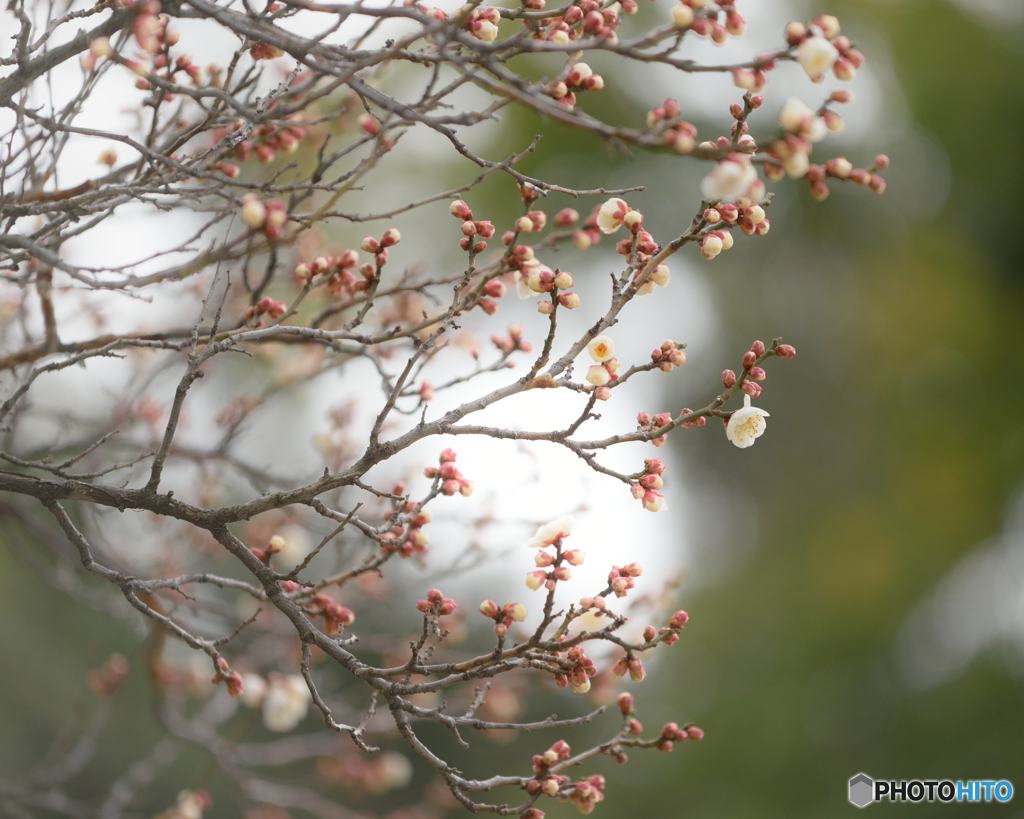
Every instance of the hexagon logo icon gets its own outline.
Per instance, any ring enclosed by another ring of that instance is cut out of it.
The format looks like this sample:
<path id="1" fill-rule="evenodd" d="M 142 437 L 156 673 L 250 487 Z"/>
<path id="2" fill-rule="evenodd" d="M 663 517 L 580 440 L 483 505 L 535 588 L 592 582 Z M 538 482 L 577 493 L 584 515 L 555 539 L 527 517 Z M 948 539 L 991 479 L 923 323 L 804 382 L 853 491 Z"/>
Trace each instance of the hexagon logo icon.
<path id="1" fill-rule="evenodd" d="M 849 801 L 859 808 L 865 807 L 874 800 L 874 794 L 873 781 L 870 777 L 863 773 L 859 773 L 849 780 Z"/>

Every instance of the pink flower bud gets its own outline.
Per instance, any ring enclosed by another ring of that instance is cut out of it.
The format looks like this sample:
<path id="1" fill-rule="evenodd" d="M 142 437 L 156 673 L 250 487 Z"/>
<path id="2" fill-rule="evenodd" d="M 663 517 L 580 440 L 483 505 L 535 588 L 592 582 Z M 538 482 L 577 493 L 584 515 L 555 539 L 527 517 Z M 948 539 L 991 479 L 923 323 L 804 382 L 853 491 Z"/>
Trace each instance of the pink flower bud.
<path id="1" fill-rule="evenodd" d="M 458 199 L 451 203 L 449 210 L 452 215 L 462 220 L 472 220 L 472 212 L 464 200 Z"/>
<path id="2" fill-rule="evenodd" d="M 734 371 L 728 369 L 722 372 L 722 381 L 725 388 L 730 388 L 734 386 L 736 382 L 736 376 Z"/>
<path id="3" fill-rule="evenodd" d="M 879 154 L 874 159 L 873 164 L 877 170 L 884 170 L 889 167 L 890 163 L 889 157 L 884 154 Z"/>
<path id="4" fill-rule="evenodd" d="M 634 706 L 634 699 L 633 695 L 627 692 L 621 692 L 617 698 L 617 704 L 622 714 L 626 716 L 633 712 Z"/>
<path id="5" fill-rule="evenodd" d="M 681 630 L 687 624 L 689 617 L 688 612 L 680 610 L 673 614 L 669 621 L 669 627 L 674 630 Z"/>
<path id="6" fill-rule="evenodd" d="M 479 606 L 479 611 L 485 616 L 492 619 L 498 615 L 499 609 L 496 603 L 486 598 Z"/>
<path id="7" fill-rule="evenodd" d="M 537 590 L 543 585 L 544 585 L 547 579 L 547 573 L 543 571 L 533 571 L 526 574 L 526 586 L 532 590 Z"/>
<path id="8" fill-rule="evenodd" d="M 561 566 L 554 569 L 551 574 L 554 580 L 561 581 L 568 581 L 572 575 L 571 570 L 567 567 Z"/>
<path id="9" fill-rule="evenodd" d="M 524 604 L 518 603 L 509 603 L 505 605 L 503 610 L 505 615 L 516 622 L 521 622 L 525 620 L 527 615 L 527 610 Z"/>
<path id="10" fill-rule="evenodd" d="M 379 123 L 373 116 L 367 113 L 363 113 L 356 120 L 357 126 L 366 133 L 372 136 L 376 136 L 379 131 Z"/>
<path id="11" fill-rule="evenodd" d="M 701 741 L 704 737 L 704 731 L 696 726 L 689 726 L 686 730 L 689 739 L 696 741 Z"/>
<path id="12" fill-rule="evenodd" d="M 643 638 L 645 642 L 650 642 L 654 640 L 657 635 L 657 631 L 653 625 L 648 625 L 643 632 Z"/>
<path id="13" fill-rule="evenodd" d="M 765 380 L 766 376 L 766 371 L 759 367 L 753 367 L 749 372 L 749 376 L 752 380 L 760 382 Z"/>
<path id="14" fill-rule="evenodd" d="M 745 381 L 741 387 L 741 390 L 752 398 L 757 398 L 760 394 L 762 390 L 759 384 L 751 381 Z"/>
<path id="15" fill-rule="evenodd" d="M 787 43 L 792 46 L 796 45 L 804 39 L 807 35 L 807 29 L 802 23 L 794 21 L 786 25 L 785 34 Z"/>
<path id="16" fill-rule="evenodd" d="M 252 230 L 256 230 L 263 226 L 266 219 L 267 211 L 263 203 L 253 194 L 247 194 L 243 199 L 243 204 L 241 213 L 241 217 L 244 224 Z"/>
<path id="17" fill-rule="evenodd" d="M 705 209 L 703 216 L 704 220 L 709 224 L 716 224 L 722 219 L 720 212 L 714 208 Z"/>
<path id="18" fill-rule="evenodd" d="M 796 353 L 795 347 L 790 345 L 782 344 L 777 346 L 774 354 L 778 357 L 787 359 L 795 357 Z"/>
<path id="19" fill-rule="evenodd" d="M 557 227 L 566 228 L 574 226 L 579 220 L 579 213 L 575 210 L 571 208 L 566 208 L 559 211 L 555 217 L 554 222 Z"/>
<path id="20" fill-rule="evenodd" d="M 365 236 L 361 242 L 360 247 L 364 252 L 373 253 L 377 253 L 380 249 L 380 244 L 376 239 L 370 236 Z"/>
<path id="21" fill-rule="evenodd" d="M 578 566 L 583 565 L 585 559 L 585 555 L 583 551 L 577 549 L 573 549 L 564 553 L 563 558 L 569 563 L 574 566 Z"/>
<path id="22" fill-rule="evenodd" d="M 756 353 L 752 350 L 751 350 L 744 354 L 742 363 L 744 370 L 748 370 L 755 365 L 758 357 Z"/>
<path id="23" fill-rule="evenodd" d="M 628 667 L 631 680 L 635 682 L 642 682 L 646 676 L 646 672 L 640 659 L 636 657 L 630 657 L 628 661 Z"/>

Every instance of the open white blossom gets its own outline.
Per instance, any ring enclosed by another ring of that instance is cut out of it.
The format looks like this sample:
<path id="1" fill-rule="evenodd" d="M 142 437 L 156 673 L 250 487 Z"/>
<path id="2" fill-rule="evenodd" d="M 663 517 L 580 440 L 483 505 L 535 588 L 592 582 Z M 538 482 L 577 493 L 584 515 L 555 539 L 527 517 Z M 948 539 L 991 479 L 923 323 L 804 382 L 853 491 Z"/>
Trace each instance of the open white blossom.
<path id="1" fill-rule="evenodd" d="M 815 112 L 802 100 L 795 97 L 790 97 L 779 112 L 778 120 L 783 129 L 790 133 L 798 133 L 806 128 L 810 122 L 815 116 Z"/>
<path id="2" fill-rule="evenodd" d="M 726 436 L 736 447 L 745 448 L 751 446 L 757 438 L 763 434 L 766 428 L 765 418 L 770 414 L 759 408 L 752 407 L 750 396 L 744 394 L 744 407 L 735 411 L 730 418 L 726 428 Z"/>
<path id="3" fill-rule="evenodd" d="M 306 715 L 311 696 L 304 679 L 301 675 L 271 675 L 263 703 L 263 723 L 268 730 L 276 732 L 286 732 L 294 729 Z"/>
<path id="4" fill-rule="evenodd" d="M 608 360 L 613 357 L 615 348 L 615 343 L 609 336 L 602 334 L 592 339 L 588 346 L 588 351 L 593 360 L 597 362 L 603 362 Z"/>
<path id="5" fill-rule="evenodd" d="M 532 548 L 542 548 L 550 545 L 560 538 L 566 537 L 571 533 L 575 523 L 573 515 L 565 515 L 553 521 L 539 527 L 534 536 L 526 545 Z"/>
<path id="6" fill-rule="evenodd" d="M 757 181 L 758 177 L 756 169 L 747 161 L 722 160 L 702 181 L 701 190 L 704 198 L 713 202 L 731 202 L 736 199 L 747 195 L 753 183 Z"/>
<path id="7" fill-rule="evenodd" d="M 242 680 L 243 688 L 240 698 L 243 705 L 249 708 L 256 708 L 261 705 L 265 697 L 267 689 L 267 684 L 264 678 L 258 674 L 242 674 Z"/>
<path id="8" fill-rule="evenodd" d="M 813 36 L 806 39 L 800 46 L 797 53 L 797 61 L 813 81 L 817 82 L 823 79 L 825 72 L 832 68 L 839 56 L 839 52 L 834 45 L 822 36 Z"/>
<path id="9" fill-rule="evenodd" d="M 617 198 L 613 198 L 608 200 L 600 207 L 597 218 L 597 226 L 604 234 L 610 234 L 616 231 L 622 225 L 626 214 L 629 212 L 630 208 L 624 200 Z"/>

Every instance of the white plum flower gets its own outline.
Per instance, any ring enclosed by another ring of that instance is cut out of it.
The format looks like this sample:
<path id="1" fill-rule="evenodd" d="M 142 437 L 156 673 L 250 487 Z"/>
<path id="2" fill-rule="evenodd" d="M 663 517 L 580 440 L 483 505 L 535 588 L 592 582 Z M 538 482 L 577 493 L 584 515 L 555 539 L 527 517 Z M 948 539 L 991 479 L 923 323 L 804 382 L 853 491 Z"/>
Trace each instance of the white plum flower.
<path id="1" fill-rule="evenodd" d="M 606 201 L 600 208 L 597 217 L 597 226 L 604 234 L 610 234 L 619 229 L 623 223 L 626 214 L 631 210 L 624 200 L 617 198 L 613 198 Z"/>
<path id="2" fill-rule="evenodd" d="M 476 20 L 471 27 L 471 34 L 475 37 L 485 42 L 489 43 L 494 41 L 498 34 L 498 27 L 493 23 L 488 20 Z"/>
<path id="3" fill-rule="evenodd" d="M 573 515 L 565 515 L 557 519 L 541 526 L 537 529 L 535 535 L 526 545 L 532 548 L 541 548 L 552 545 L 556 540 L 566 537 L 571 533 L 575 523 Z"/>
<path id="4" fill-rule="evenodd" d="M 268 730 L 276 732 L 287 732 L 295 728 L 306 715 L 311 696 L 304 679 L 301 675 L 271 675 L 266 694 L 263 700 L 263 723 Z"/>
<path id="5" fill-rule="evenodd" d="M 602 387 L 608 384 L 611 379 L 611 374 L 605 365 L 601 364 L 596 364 L 589 367 L 586 378 L 588 382 L 596 387 Z"/>
<path id="6" fill-rule="evenodd" d="M 751 446 L 757 438 L 763 434 L 766 428 L 765 418 L 770 414 L 759 408 L 751 406 L 750 396 L 745 394 L 743 407 L 735 411 L 730 418 L 726 427 L 727 438 L 737 447 L 744 448 Z"/>
<path id="7" fill-rule="evenodd" d="M 778 120 L 783 129 L 790 133 L 798 133 L 805 129 L 810 121 L 815 117 L 815 112 L 803 100 L 791 96 L 779 112 Z"/>
<path id="8" fill-rule="evenodd" d="M 243 705 L 250 708 L 257 708 L 262 704 L 267 690 L 267 684 L 263 677 L 257 674 L 242 674 L 242 683 L 243 687 L 240 699 Z"/>
<path id="9" fill-rule="evenodd" d="M 614 356 L 615 343 L 609 336 L 602 334 L 595 337 L 588 345 L 588 351 L 593 360 L 600 363 L 608 360 Z"/>
<path id="10" fill-rule="evenodd" d="M 832 68 L 839 56 L 839 52 L 831 42 L 822 36 L 813 36 L 806 39 L 800 46 L 797 53 L 797 61 L 813 81 L 818 82 L 824 77 L 825 72 Z"/>
<path id="11" fill-rule="evenodd" d="M 758 180 L 757 171 L 748 161 L 723 160 L 702 180 L 701 187 L 702 194 L 706 200 L 714 202 L 730 202 L 736 199 L 747 195 L 752 185 Z"/>

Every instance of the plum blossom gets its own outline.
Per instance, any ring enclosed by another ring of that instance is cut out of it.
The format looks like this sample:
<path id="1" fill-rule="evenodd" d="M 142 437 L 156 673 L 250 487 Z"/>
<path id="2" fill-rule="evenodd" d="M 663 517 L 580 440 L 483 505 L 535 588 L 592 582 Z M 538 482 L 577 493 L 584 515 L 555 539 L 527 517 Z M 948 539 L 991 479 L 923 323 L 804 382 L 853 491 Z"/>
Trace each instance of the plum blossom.
<path id="1" fill-rule="evenodd" d="M 535 535 L 526 545 L 532 548 L 542 548 L 552 545 L 555 541 L 570 535 L 576 521 L 572 515 L 565 515 L 557 519 L 541 526 L 537 529 Z"/>
<path id="2" fill-rule="evenodd" d="M 614 355 L 615 343 L 609 336 L 602 334 L 592 339 L 588 346 L 588 351 L 592 358 L 595 362 L 602 363 L 610 359 Z"/>
<path id="3" fill-rule="evenodd" d="M 263 722 L 268 730 L 276 732 L 287 732 L 295 728 L 306 715 L 311 695 L 302 675 L 271 675 L 263 703 Z"/>
<path id="4" fill-rule="evenodd" d="M 726 434 L 729 440 L 738 447 L 745 448 L 753 445 L 754 441 L 763 434 L 766 428 L 765 418 L 770 414 L 759 408 L 752 407 L 750 396 L 744 394 L 744 407 L 735 411 L 730 418 L 726 427 Z"/>
<path id="5" fill-rule="evenodd" d="M 630 212 L 630 208 L 624 200 L 617 198 L 613 198 L 606 201 L 600 208 L 596 219 L 598 228 L 605 234 L 612 234 L 620 228 L 624 221 L 626 214 Z"/>
<path id="6" fill-rule="evenodd" d="M 813 82 L 820 82 L 828 70 L 832 68 L 839 56 L 839 52 L 831 42 L 822 36 L 813 36 L 806 39 L 800 46 L 797 52 L 797 60 Z"/>
<path id="7" fill-rule="evenodd" d="M 734 159 L 722 160 L 702 181 L 701 186 L 702 195 L 708 200 L 714 202 L 718 201 L 729 202 L 747 195 L 751 187 L 758 179 L 756 170 L 747 159 Z"/>

